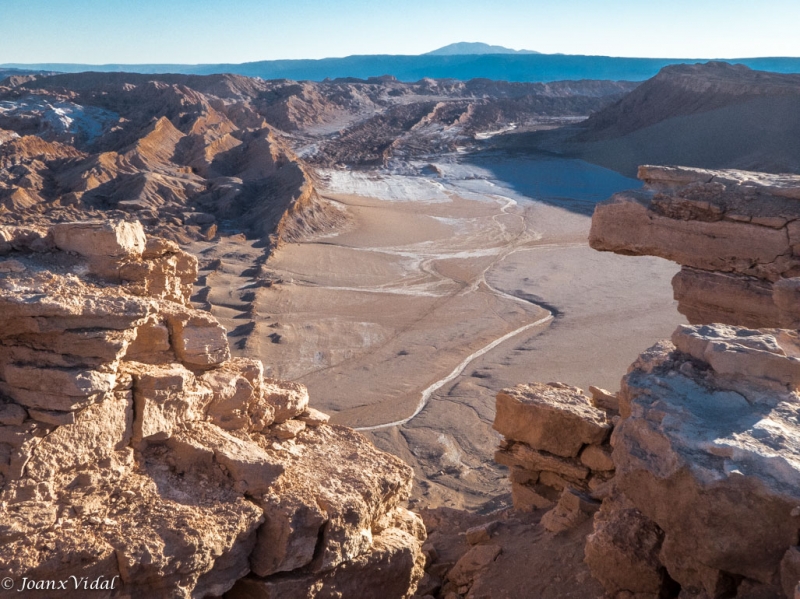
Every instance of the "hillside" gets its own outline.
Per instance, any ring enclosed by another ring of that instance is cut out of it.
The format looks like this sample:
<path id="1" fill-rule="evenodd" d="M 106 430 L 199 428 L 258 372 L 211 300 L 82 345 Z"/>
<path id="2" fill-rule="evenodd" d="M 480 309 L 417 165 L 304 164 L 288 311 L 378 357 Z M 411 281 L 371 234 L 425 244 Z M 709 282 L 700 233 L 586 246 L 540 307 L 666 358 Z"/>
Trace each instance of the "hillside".
<path id="1" fill-rule="evenodd" d="M 500 142 L 506 148 L 547 150 L 579 157 L 630 175 L 634 175 L 639 164 L 676 164 L 707 168 L 732 168 L 778 172 L 800 172 L 800 75 L 771 73 L 752 70 L 744 65 L 711 62 L 703 64 L 670 66 L 626 96 L 581 123 L 554 133 L 508 136 Z"/>
<path id="2" fill-rule="evenodd" d="M 180 242 L 212 238 L 221 227 L 275 244 L 281 239 L 325 228 L 342 220 L 342 214 L 317 196 L 310 165 L 381 165 L 398 156 L 410 157 L 456 150 L 494 132 L 554 118 L 581 118 L 610 104 L 636 86 L 628 82 L 595 81 L 540 83 L 512 83 L 488 81 L 425 80 L 409 85 L 389 76 L 364 80 L 352 78 L 324 82 L 266 81 L 234 75 L 153 75 L 126 73 L 82 73 L 8 78 L 0 88 L 0 222 L 50 222 L 89 216 L 97 218 L 137 216 L 150 231 Z"/>

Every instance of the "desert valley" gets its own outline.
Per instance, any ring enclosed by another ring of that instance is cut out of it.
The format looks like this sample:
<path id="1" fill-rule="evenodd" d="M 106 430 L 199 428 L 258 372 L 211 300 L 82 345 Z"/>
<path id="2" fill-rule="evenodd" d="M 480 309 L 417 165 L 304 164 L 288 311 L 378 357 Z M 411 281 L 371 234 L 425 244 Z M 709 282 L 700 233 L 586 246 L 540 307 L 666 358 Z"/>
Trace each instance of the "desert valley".
<path id="1" fill-rule="evenodd" d="M 0 577 L 12 581 L 0 596 L 41 597 L 40 580 L 105 580 L 90 596 L 203 598 L 651 599 L 796 598 L 800 595 L 800 341 L 800 121 L 800 76 L 709 62 L 668 65 L 647 81 L 573 80 L 538 82 L 379 77 L 294 81 L 241 76 L 8 70 L 0 82 Z M 71 588 L 52 597 L 86 597 L 87 588 Z"/>

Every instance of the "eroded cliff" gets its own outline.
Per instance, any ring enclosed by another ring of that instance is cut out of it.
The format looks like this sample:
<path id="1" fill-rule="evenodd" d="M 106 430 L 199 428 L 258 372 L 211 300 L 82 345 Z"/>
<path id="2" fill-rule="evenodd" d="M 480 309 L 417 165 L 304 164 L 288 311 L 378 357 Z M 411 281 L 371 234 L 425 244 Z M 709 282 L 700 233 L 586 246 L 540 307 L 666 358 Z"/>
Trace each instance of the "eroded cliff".
<path id="1" fill-rule="evenodd" d="M 681 167 L 641 166 L 638 175 L 647 184 L 643 191 L 620 193 L 596 207 L 589 242 L 594 249 L 632 255 L 655 255 L 677 262 L 683 267 L 672 281 L 680 312 L 692 323 L 720 322 L 751 327 L 800 327 L 800 191 L 800 176 L 774 175 L 742 171 L 714 171 Z"/>
<path id="2" fill-rule="evenodd" d="M 0 227 L 0 565 L 14 584 L 8 595 L 41 597 L 41 587 L 22 588 L 26 581 L 66 581 L 63 596 L 83 597 L 87 591 L 75 581 L 105 581 L 106 589 L 92 594 L 99 597 L 340 597 L 409 597 L 422 574 L 425 529 L 419 517 L 401 507 L 411 488 L 412 470 L 348 428 L 329 425 L 327 416 L 310 407 L 304 386 L 265 378 L 260 361 L 231 357 L 225 331 L 210 314 L 192 308 L 187 300 L 197 272 L 197 260 L 167 240 L 146 237 L 139 222 L 67 222 L 49 227 Z"/>

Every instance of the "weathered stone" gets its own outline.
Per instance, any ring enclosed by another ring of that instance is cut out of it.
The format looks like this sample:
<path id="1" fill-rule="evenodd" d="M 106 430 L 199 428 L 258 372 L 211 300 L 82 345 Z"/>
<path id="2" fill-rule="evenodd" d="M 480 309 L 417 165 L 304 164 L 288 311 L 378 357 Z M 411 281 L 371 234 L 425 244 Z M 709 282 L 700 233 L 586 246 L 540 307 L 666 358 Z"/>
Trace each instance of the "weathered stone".
<path id="1" fill-rule="evenodd" d="M 590 470 L 573 459 L 567 459 L 556 456 L 539 453 L 523 443 L 516 443 L 508 449 L 495 452 L 495 461 L 508 467 L 518 466 L 531 471 L 549 471 L 566 477 L 573 480 L 582 480 L 588 476 Z"/>
<path id="2" fill-rule="evenodd" d="M 249 411 L 250 403 L 254 400 L 255 392 L 251 383 L 239 373 L 222 370 L 214 370 L 203 375 L 200 380 L 212 390 L 213 397 L 207 409 L 207 414 L 210 420 L 223 429 L 232 430 L 249 428 Z"/>
<path id="3" fill-rule="evenodd" d="M 736 342 L 719 343 L 721 328 L 680 328 L 678 338 L 685 352 L 710 357 L 724 372 L 677 369 L 668 347 L 663 347 L 650 358 L 647 370 L 636 367 L 623 379 L 623 393 L 630 404 L 630 415 L 616 426 L 613 441 L 617 486 L 635 506 L 663 530 L 668 541 L 664 549 L 667 560 L 680 558 L 729 574 L 771 584 L 787 548 L 796 543 L 796 531 L 800 524 L 800 474 L 795 457 L 800 432 L 795 416 L 800 399 L 796 393 L 778 390 L 768 382 L 759 384 L 757 379 L 742 380 L 742 373 L 765 375 L 763 355 L 776 360 L 787 359 L 777 352 L 780 347 L 774 336 L 732 329 Z M 670 573 L 680 584 L 700 586 L 703 582 L 681 577 L 681 572 Z M 683 573 L 703 570 L 688 563 L 682 569 Z M 752 355 L 758 367 L 747 364 L 747 357 Z M 741 364 L 741 370 L 732 372 L 731 363 Z"/>
<path id="4" fill-rule="evenodd" d="M 306 428 L 306 423 L 299 420 L 288 420 L 284 422 L 270 427 L 270 433 L 281 439 L 290 439 L 295 437 Z"/>
<path id="5" fill-rule="evenodd" d="M 188 367 L 206 369 L 221 364 L 230 358 L 230 354 L 226 330 L 211 316 L 195 310 L 171 314 L 167 319 L 172 346 L 178 359 Z"/>
<path id="6" fill-rule="evenodd" d="M 12 250 L 23 251 L 43 252 L 52 249 L 53 245 L 50 231 L 39 227 L 29 226 L 6 226 L 0 226 L 0 254 L 4 254 Z"/>
<path id="7" fill-rule="evenodd" d="M 554 499 L 538 492 L 542 486 L 534 486 L 512 482 L 512 500 L 514 508 L 519 511 L 528 512 L 549 507 L 553 505 Z"/>
<path id="8" fill-rule="evenodd" d="M 100 400 L 103 394 L 99 394 L 84 396 L 75 396 L 63 394 L 52 394 L 39 391 L 34 391 L 11 386 L 5 383 L 0 383 L 0 392 L 4 392 L 10 397 L 18 403 L 29 408 L 44 410 L 71 411 L 82 409 Z"/>
<path id="9" fill-rule="evenodd" d="M 115 375 L 108 373 L 102 373 L 94 370 L 76 369 L 50 369 L 31 366 L 8 364 L 4 370 L 4 377 L 7 383 L 16 388 L 39 392 L 51 395 L 64 395 L 72 397 L 86 397 L 100 393 L 105 393 L 111 390 L 115 382 Z"/>
<path id="10" fill-rule="evenodd" d="M 113 224 L 60 228 L 59 243 L 89 259 L 89 272 L 128 282 L 117 286 L 87 278 L 86 259 L 57 253 L 41 258 L 29 252 L 53 249 L 48 232 L 0 234 L 1 241 L 24 255 L 26 270 L 10 269 L 0 280 L 0 563 L 14 580 L 117 577 L 125 596 L 191 598 L 223 595 L 248 572 L 277 576 L 258 583 L 261 594 L 291 578 L 305 581 L 294 590 L 325 596 L 366 596 L 361 585 L 369 584 L 382 599 L 409 598 L 422 574 L 425 531 L 420 518 L 398 505 L 409 497 L 413 472 L 398 460 L 377 450 L 363 437 L 343 427 L 323 426 L 328 417 L 307 409 L 308 396 L 303 386 L 263 380 L 263 367 L 257 359 L 230 359 L 225 332 L 211 316 L 185 306 L 193 264 L 170 243 L 150 243 L 143 254 L 135 236 Z M 291 437 L 280 441 L 266 432 L 277 411 Z M 52 264 L 77 265 L 74 274 L 48 270 Z M 302 568 L 304 573 L 279 574 Z"/>
<path id="11" fill-rule="evenodd" d="M 257 543 L 251 558 L 251 568 L 256 575 L 267 576 L 280 572 L 288 572 L 310 564 L 328 515 L 311 501 L 303 501 L 302 497 L 288 494 L 284 497 L 270 496 L 262 507 L 267 518 L 259 531 Z"/>
<path id="12" fill-rule="evenodd" d="M 555 473 L 547 471 L 543 471 L 539 473 L 538 482 L 543 485 L 547 486 L 560 491 L 568 487 L 570 483 L 567 480 Z"/>
<path id="13" fill-rule="evenodd" d="M 423 560 L 421 552 L 415 550 L 415 540 L 408 534 L 396 529 L 389 529 L 375 537 L 371 550 L 351 561 L 325 573 L 313 574 L 302 572 L 269 579 L 243 578 L 225 597 L 232 599 L 283 599 L 287 598 L 308 599 L 333 599 L 349 597 L 364 599 L 408 599 L 412 596 L 423 573 Z"/>
<path id="14" fill-rule="evenodd" d="M 120 279 L 128 283 L 127 288 L 130 292 L 138 295 L 165 299 L 188 305 L 192 290 L 192 284 L 197 277 L 198 269 L 198 262 L 195 257 L 179 250 L 169 255 L 163 255 L 157 258 L 144 261 L 131 261 L 123 263 L 118 270 Z"/>
<path id="15" fill-rule="evenodd" d="M 618 411 L 619 407 L 618 397 L 613 393 L 601 388 L 590 385 L 588 389 L 591 395 L 590 402 L 593 406 L 601 410 Z"/>
<path id="16" fill-rule="evenodd" d="M 585 557 L 594 577 L 599 580 L 611 595 L 624 590 L 635 593 L 650 593 L 657 595 L 662 589 L 664 582 L 663 567 L 659 560 L 659 552 L 663 538 L 663 534 L 656 525 L 634 508 L 607 508 L 605 504 L 595 517 L 593 533 L 586 538 Z"/>
<path id="17" fill-rule="evenodd" d="M 698 360 L 708 363 L 717 374 L 750 378 L 763 378 L 789 385 L 793 388 L 800 386 L 800 342 L 796 333 L 784 332 L 768 332 L 724 325 L 713 325 L 691 326 L 682 325 L 673 333 L 672 340 L 679 350 L 690 355 Z"/>
<path id="18" fill-rule="evenodd" d="M 16 426 L 21 425 L 27 416 L 26 410 L 17 404 L 11 403 L 0 403 L 0 424 L 5 425 L 12 425 Z"/>
<path id="19" fill-rule="evenodd" d="M 604 413 L 591 406 L 588 399 L 580 389 L 557 383 L 546 384 L 535 383 L 504 390 L 497 394 L 496 402 L 497 408 L 493 428 L 509 439 L 526 443 L 534 448 L 565 457 L 576 457 L 584 444 L 601 443 L 608 435 L 611 429 Z"/>
<path id="20" fill-rule="evenodd" d="M 148 363 L 162 363 L 166 361 L 172 361 L 175 357 L 169 355 L 171 348 L 168 327 L 155 317 L 151 317 L 135 329 L 136 334 L 135 339 L 130 343 L 125 356 L 130 360 Z"/>
<path id="21" fill-rule="evenodd" d="M 25 466 L 25 476 L 33 480 L 42 481 L 52 480 L 61 473 L 75 470 L 89 460 L 105 464 L 110 470 L 115 464 L 128 460 L 130 450 L 125 448 L 130 444 L 132 424 L 132 399 L 129 393 L 123 392 L 105 396 L 102 401 L 92 405 L 74 415 L 74 423 L 61 425 L 50 431 L 45 438 L 30 451 L 29 458 Z"/>
<path id="22" fill-rule="evenodd" d="M 470 528 L 465 532 L 467 542 L 471 545 L 475 545 L 488 542 L 491 538 L 493 534 L 497 529 L 499 525 L 499 521 L 494 521 Z"/>
<path id="23" fill-rule="evenodd" d="M 256 444 L 236 437 L 214 426 L 204 422 L 198 422 L 187 426 L 185 430 L 175 435 L 170 439 L 169 446 L 174 454 L 176 462 L 186 471 L 192 470 L 192 462 L 208 461 L 212 455 L 214 460 L 234 482 L 237 491 L 253 496 L 260 496 L 270 491 L 273 485 L 285 469 L 284 465 Z"/>
<path id="24" fill-rule="evenodd" d="M 678 309 L 681 314 L 685 315 L 690 323 L 697 324 L 713 322 L 722 322 L 751 327 L 775 326 L 784 319 L 783 310 L 774 299 L 776 283 L 750 276 L 733 273 L 708 271 L 683 267 L 672 281 L 675 299 L 679 302 Z"/>
<path id="25" fill-rule="evenodd" d="M 23 272 L 27 269 L 24 264 L 17 260 L 9 259 L 0 261 L 0 273 L 19 273 Z"/>
<path id="26" fill-rule="evenodd" d="M 780 326 L 786 328 L 792 328 L 796 329 L 800 328 L 800 277 L 795 277 L 778 280 L 773 287 L 773 301 L 779 312 Z"/>
<path id="27" fill-rule="evenodd" d="M 787 598 L 792 598 L 795 590 L 800 584 L 800 547 L 795 546 L 789 548 L 784 555 L 780 565 L 780 575 L 782 588 Z"/>
<path id="28" fill-rule="evenodd" d="M 611 448 L 606 446 L 590 445 L 585 448 L 581 453 L 580 458 L 581 463 L 593 471 L 610 471 L 614 469 L 614 464 L 611 455 Z"/>
<path id="29" fill-rule="evenodd" d="M 597 204 L 593 217 L 589 240 L 590 244 L 594 249 L 639 255 L 659 256 L 683 265 L 706 270 L 743 273 L 754 272 L 753 265 L 770 265 L 786 252 L 788 246 L 786 232 L 753 224 L 727 221 L 706 222 L 695 220 L 677 220 L 657 214 L 650 207 L 651 197 L 635 192 L 623 192 L 615 195 L 608 201 Z"/>
<path id="30" fill-rule="evenodd" d="M 718 322 L 747 327 L 796 327 L 799 321 L 797 305 L 782 280 L 800 276 L 800 207 L 795 199 L 800 193 L 800 182 L 794 176 L 726 170 L 714 171 L 681 167 L 640 167 L 640 175 L 647 184 L 645 191 L 621 193 L 596 207 L 589 243 L 596 249 L 636 255 L 657 255 L 677 262 L 684 267 L 672 281 L 680 311 L 694 324 Z"/>
<path id="31" fill-rule="evenodd" d="M 86 221 L 55 224 L 51 229 L 55 246 L 62 250 L 76 253 L 86 257 L 104 257 L 117 258 L 140 257 L 145 249 L 146 241 L 143 229 L 140 223 L 129 223 L 122 221 Z"/>
<path id="32" fill-rule="evenodd" d="M 75 423 L 75 412 L 63 412 L 47 410 L 28 409 L 28 413 L 31 419 L 47 424 L 58 426 Z"/>
<path id="33" fill-rule="evenodd" d="M 556 506 L 542 516 L 542 525 L 549 531 L 556 534 L 578 526 L 592 517 L 600 507 L 600 502 L 585 495 L 574 489 L 567 487 L 563 491 Z"/>
<path id="34" fill-rule="evenodd" d="M 469 585 L 498 558 L 501 552 L 501 546 L 493 544 L 475 545 L 461 557 L 447 575 L 448 579 L 457 585 Z"/>
<path id="35" fill-rule="evenodd" d="M 274 421 L 278 424 L 301 415 L 308 408 L 308 393 L 304 385 L 292 382 L 280 381 L 272 379 L 264 379 L 262 396 L 264 403 L 274 408 Z"/>
<path id="36" fill-rule="evenodd" d="M 280 493 L 271 492 L 263 497 L 261 503 L 266 519 L 251 559 L 253 572 L 260 576 L 293 570 L 309 563 L 317 551 L 313 567 L 316 572 L 331 569 L 367 551 L 372 542 L 372 529 L 383 514 L 389 513 L 410 494 L 411 469 L 399 460 L 380 453 L 358 433 L 338 426 L 307 428 L 299 442 L 286 452 L 281 445 L 272 447 L 267 437 L 257 436 L 269 454 L 285 466 L 285 471 L 280 480 Z"/>
<path id="37" fill-rule="evenodd" d="M 540 472 L 526 469 L 519 466 L 511 466 L 510 469 L 509 480 L 513 483 L 534 485 L 538 481 Z"/>
<path id="38" fill-rule="evenodd" d="M 308 407 L 296 418 L 309 426 L 320 426 L 328 423 L 330 416 L 320 411 L 310 407 Z"/>
<path id="39" fill-rule="evenodd" d="M 152 367 L 140 372 L 134 372 L 134 398 L 136 419 L 134 423 L 133 438 L 136 443 L 143 440 L 156 441 L 165 441 L 177 430 L 182 429 L 185 422 L 202 420 L 207 406 L 212 396 L 211 390 L 197 383 L 192 373 L 178 364 L 173 364 L 165 367 Z"/>

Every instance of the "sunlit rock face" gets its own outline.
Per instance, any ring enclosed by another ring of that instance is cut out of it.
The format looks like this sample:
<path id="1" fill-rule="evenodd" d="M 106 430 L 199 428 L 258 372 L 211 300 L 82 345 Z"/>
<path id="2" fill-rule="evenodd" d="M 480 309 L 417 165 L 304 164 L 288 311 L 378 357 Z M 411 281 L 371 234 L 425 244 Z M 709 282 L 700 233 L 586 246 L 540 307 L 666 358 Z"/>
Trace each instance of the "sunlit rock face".
<path id="1" fill-rule="evenodd" d="M 677 262 L 684 267 L 672 281 L 680 312 L 692 323 L 721 322 L 751 327 L 800 327 L 800 176 L 770 174 L 730 170 L 715 171 L 696 168 L 641 166 L 638 175 L 646 184 L 644 191 L 624 192 L 597 206 L 593 218 L 589 244 L 595 249 L 631 255 L 655 255 Z"/>
<path id="2" fill-rule="evenodd" d="M 410 597 L 422 573 L 421 545 L 426 533 L 418 517 L 400 506 L 410 493 L 412 471 L 400 461 L 375 449 L 364 437 L 347 428 L 327 425 L 327 416 L 309 407 L 304 386 L 265 378 L 261 361 L 230 356 L 225 330 L 207 313 L 191 308 L 188 299 L 198 262 L 169 241 L 146 237 L 139 222 L 92 221 L 59 224 L 49 228 L 0 228 L 0 420 L 0 563 L 13 581 L 105 577 L 106 587 L 96 591 L 98 597 L 166 596 L 197 597 L 221 596 L 245 576 L 242 588 L 272 588 L 276 577 L 294 577 L 293 596 L 309 596 L 323 581 L 327 589 L 352 588 L 355 573 L 385 581 L 382 597 Z M 65 596 L 84 597 L 87 590 L 69 584 Z M 42 590 L 34 587 L 14 594 L 20 597 L 40 596 Z"/>

